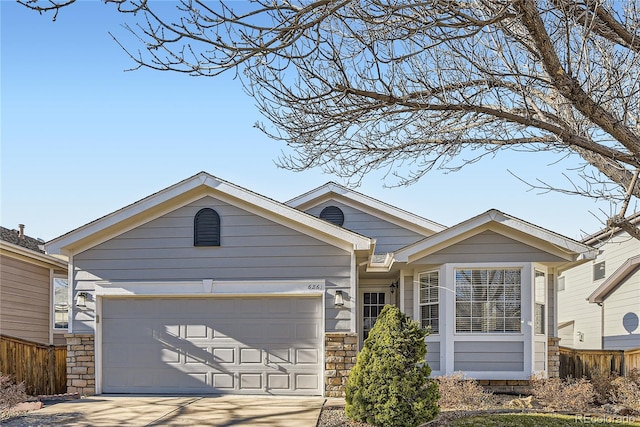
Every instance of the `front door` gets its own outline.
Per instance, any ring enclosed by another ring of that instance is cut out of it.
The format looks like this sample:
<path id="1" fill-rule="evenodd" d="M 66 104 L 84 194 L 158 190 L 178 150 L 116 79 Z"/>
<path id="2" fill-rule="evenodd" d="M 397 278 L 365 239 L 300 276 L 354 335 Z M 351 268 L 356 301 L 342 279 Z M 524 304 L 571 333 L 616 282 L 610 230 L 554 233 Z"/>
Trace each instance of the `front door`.
<path id="1" fill-rule="evenodd" d="M 391 303 L 390 293 L 388 287 L 383 287 L 381 288 L 367 288 L 362 291 L 360 301 L 362 302 L 361 307 L 361 331 L 360 335 L 362 342 L 368 337 L 369 333 L 376 321 L 379 314 L 385 305 Z"/>

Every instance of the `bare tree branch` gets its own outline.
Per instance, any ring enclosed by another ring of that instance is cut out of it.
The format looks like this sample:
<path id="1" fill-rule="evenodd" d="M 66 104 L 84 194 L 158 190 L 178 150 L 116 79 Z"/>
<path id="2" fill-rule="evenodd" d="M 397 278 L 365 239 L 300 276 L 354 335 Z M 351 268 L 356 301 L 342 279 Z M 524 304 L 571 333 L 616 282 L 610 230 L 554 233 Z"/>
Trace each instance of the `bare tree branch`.
<path id="1" fill-rule="evenodd" d="M 117 38 L 137 68 L 142 67 L 211 77 L 227 71 L 236 72 L 266 120 L 255 126 L 287 146 L 278 164 L 295 171 L 316 166 L 356 183 L 370 171 L 382 170 L 399 185 L 412 183 L 434 169 L 454 171 L 503 150 L 546 151 L 557 155 L 558 160 L 578 156 L 586 162 L 583 167 L 566 171 L 573 188 L 556 190 L 619 201 L 628 189 L 630 197 L 640 198 L 640 185 L 631 181 L 640 164 L 640 0 L 424 0 L 419 2 L 368 0 L 356 2 L 345 0 L 256 0 L 244 2 L 210 2 L 203 0 L 178 0 L 173 10 L 166 3 L 143 0 L 105 0 L 127 17 L 126 27 L 135 39 Z M 20 0 L 24 5 L 39 12 L 56 12 L 72 5 L 73 0 Z"/>

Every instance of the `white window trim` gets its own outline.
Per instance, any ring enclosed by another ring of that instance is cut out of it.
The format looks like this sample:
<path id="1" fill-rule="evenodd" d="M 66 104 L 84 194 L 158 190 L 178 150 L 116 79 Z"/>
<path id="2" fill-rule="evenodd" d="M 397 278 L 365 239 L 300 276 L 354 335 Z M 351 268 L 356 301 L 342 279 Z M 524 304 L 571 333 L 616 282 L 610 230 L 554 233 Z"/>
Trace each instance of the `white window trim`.
<path id="1" fill-rule="evenodd" d="M 71 318 L 69 314 L 70 300 L 67 301 L 67 314 L 68 318 L 67 323 L 67 327 L 58 328 L 54 325 L 56 325 L 55 313 L 56 315 L 55 306 L 55 284 L 54 286 L 55 279 L 62 279 L 66 280 L 69 288 L 71 287 L 68 280 L 68 276 L 60 274 L 54 274 L 53 271 L 50 275 L 50 290 L 51 294 L 50 305 L 50 315 L 51 329 L 52 333 L 57 334 L 64 334 L 68 332 L 68 326 Z M 68 291 L 66 295 L 69 295 Z"/>
<path id="2" fill-rule="evenodd" d="M 443 264 L 440 268 L 440 274 L 441 286 L 446 288 L 447 292 L 441 292 L 440 299 L 442 308 L 441 317 L 445 314 L 447 321 L 441 325 L 440 350 L 440 374 L 445 375 L 454 374 L 454 362 L 455 356 L 454 352 L 455 342 L 462 341 L 492 342 L 496 340 L 505 341 L 523 342 L 525 359 L 523 372 L 499 372 L 495 371 L 489 372 L 465 372 L 470 376 L 479 379 L 494 379 L 498 377 L 502 379 L 528 379 L 533 372 L 533 357 L 529 357 L 533 349 L 534 339 L 532 321 L 523 319 L 531 319 L 531 301 L 534 295 L 530 292 L 532 276 L 533 263 L 527 262 L 468 262 L 466 263 L 451 263 Z M 484 268 L 522 268 L 521 318 L 522 324 L 521 333 L 487 333 L 480 334 L 456 333 L 454 324 L 455 312 L 455 293 L 454 289 L 455 275 L 455 270 L 463 268 L 471 269 Z M 414 303 L 417 308 L 417 293 L 415 293 Z M 418 280 L 416 274 L 413 280 Z"/>
<path id="3" fill-rule="evenodd" d="M 452 264 L 452 275 L 451 279 L 453 290 L 453 318 L 454 322 L 453 329 L 455 335 L 462 336 L 489 336 L 493 337 L 498 336 L 523 336 L 525 314 L 523 293 L 525 287 L 527 270 L 524 265 L 520 264 L 510 265 L 505 264 L 481 263 L 470 265 L 462 264 L 460 265 Z M 519 332 L 515 331 L 503 332 L 457 332 L 457 320 L 458 322 L 456 307 L 457 299 L 456 286 L 456 271 L 465 269 L 472 270 L 501 270 L 499 269 L 511 270 L 520 269 L 520 320 L 521 326 Z M 528 323 L 532 323 L 533 319 Z"/>
<path id="4" fill-rule="evenodd" d="M 418 279 L 416 283 L 416 286 L 418 290 L 418 310 L 415 317 L 416 317 L 422 327 L 422 307 L 425 306 L 438 305 L 438 331 L 430 334 L 435 336 L 440 335 L 441 331 L 440 325 L 442 324 L 441 319 L 442 312 L 441 305 L 441 298 L 440 293 L 441 289 L 440 280 L 441 274 L 439 269 L 433 269 L 425 271 L 419 272 L 417 275 Z M 431 274 L 435 272 L 438 276 L 437 295 L 437 301 L 433 302 L 423 303 L 421 300 L 421 276 Z"/>
<path id="5" fill-rule="evenodd" d="M 548 319 L 549 315 L 547 311 L 548 303 L 548 293 L 547 289 L 548 285 L 548 272 L 546 268 L 542 268 L 539 266 L 534 266 L 533 271 L 533 278 L 534 282 L 533 291 L 534 295 L 533 296 L 533 323 L 534 321 L 533 330 L 534 334 L 540 336 L 545 336 L 548 334 L 549 324 Z M 537 292 L 535 281 L 536 276 L 536 272 L 541 272 L 544 276 L 544 281 L 543 285 L 544 297 L 543 301 L 539 302 Z M 543 309 L 542 318 L 543 325 L 543 330 L 540 334 L 536 331 L 537 325 L 535 324 L 536 316 L 536 309 L 537 305 L 542 305 Z"/>

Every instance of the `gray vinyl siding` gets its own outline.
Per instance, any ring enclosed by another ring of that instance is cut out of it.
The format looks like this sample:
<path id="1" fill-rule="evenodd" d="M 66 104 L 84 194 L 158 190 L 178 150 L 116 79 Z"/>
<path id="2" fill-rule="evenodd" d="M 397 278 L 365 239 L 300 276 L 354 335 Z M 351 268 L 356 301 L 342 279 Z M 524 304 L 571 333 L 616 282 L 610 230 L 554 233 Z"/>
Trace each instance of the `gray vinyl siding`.
<path id="1" fill-rule="evenodd" d="M 334 200 L 329 200 L 310 209 L 306 212 L 319 218 L 322 209 L 328 206 L 337 206 L 344 212 L 344 222 L 343 227 L 347 229 L 358 233 L 362 235 L 376 239 L 376 253 L 380 254 L 392 252 L 423 239 L 425 236 L 399 226 L 375 216 L 346 205 Z"/>
<path id="2" fill-rule="evenodd" d="M 404 286 L 405 288 L 403 297 L 404 299 L 404 312 L 408 317 L 413 319 L 420 320 L 417 314 L 419 313 L 414 313 L 413 300 L 413 276 L 404 276 Z"/>
<path id="3" fill-rule="evenodd" d="M 622 350 L 640 348 L 640 328 L 637 324 L 640 313 L 640 268 L 637 268 L 606 298 L 603 305 L 604 315 L 604 331 L 603 343 L 604 349 L 617 349 Z"/>
<path id="4" fill-rule="evenodd" d="M 74 256 L 75 278 L 75 290 L 94 290 L 94 281 L 181 281 L 211 279 L 222 281 L 265 280 L 324 280 L 328 290 L 342 289 L 348 294 L 350 286 L 351 255 L 345 251 L 237 207 L 210 197 L 206 197 L 187 205 Z M 193 247 L 193 218 L 197 211 L 206 207 L 214 208 L 221 217 L 221 247 Z M 350 310 L 335 310 L 332 297 L 326 297 L 326 327 L 327 331 L 350 330 Z M 73 332 L 92 331 L 93 316 L 92 312 L 76 313 Z"/>
<path id="5" fill-rule="evenodd" d="M 562 259 L 546 252 L 491 231 L 485 231 L 414 262 L 414 264 L 426 264 L 494 262 L 498 261 L 503 262 L 562 262 Z"/>
<path id="6" fill-rule="evenodd" d="M 597 248 L 601 251 L 596 260 L 575 267 L 562 273 L 565 278 L 565 291 L 558 293 L 558 322 L 574 321 L 573 340 L 565 339 L 561 340 L 560 345 L 583 349 L 600 349 L 605 348 L 614 349 L 629 345 L 623 342 L 633 339 L 622 325 L 622 317 L 629 312 L 634 312 L 640 316 L 640 273 L 637 271 L 625 279 L 625 281 L 605 299 L 604 306 L 605 320 L 602 324 L 603 309 L 596 304 L 587 302 L 587 298 L 594 292 L 603 281 L 616 271 L 627 259 L 640 253 L 640 241 L 632 238 L 626 233 L 621 233 L 609 238 Z M 593 264 L 605 261 L 605 279 L 593 281 Z M 578 331 L 584 335 L 584 341 L 580 341 L 577 337 Z M 636 340 L 636 347 L 640 346 L 640 340 Z M 638 330 L 634 334 L 640 334 Z"/>
<path id="7" fill-rule="evenodd" d="M 426 361 L 430 368 L 434 371 L 440 371 L 441 367 L 440 362 L 440 342 L 427 342 L 427 350 Z"/>
<path id="8" fill-rule="evenodd" d="M 485 342 L 457 341 L 454 344 L 454 371 L 474 371 L 478 372 L 507 371 L 520 372 L 524 370 L 524 342 L 497 341 Z"/>
<path id="9" fill-rule="evenodd" d="M 5 256 L 0 256 L 0 334 L 45 344 L 49 344 L 50 316 L 51 305 L 50 298 L 50 269 Z"/>

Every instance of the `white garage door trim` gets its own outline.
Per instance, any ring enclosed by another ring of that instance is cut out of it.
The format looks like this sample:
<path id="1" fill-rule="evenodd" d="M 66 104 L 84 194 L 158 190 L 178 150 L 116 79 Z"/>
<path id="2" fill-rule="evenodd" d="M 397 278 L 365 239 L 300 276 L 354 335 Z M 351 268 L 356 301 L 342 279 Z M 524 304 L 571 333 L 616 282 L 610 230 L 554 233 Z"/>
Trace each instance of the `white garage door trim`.
<path id="1" fill-rule="evenodd" d="M 103 297 L 168 297 L 259 296 L 289 297 L 297 295 L 304 296 L 314 296 L 322 298 L 321 305 L 321 323 L 322 329 L 320 333 L 324 334 L 325 316 L 325 282 L 304 280 L 295 281 L 224 281 L 202 280 L 204 281 L 156 282 L 97 282 L 95 287 L 96 303 L 95 356 L 96 393 L 101 395 L 103 387 L 103 374 L 102 321 L 101 323 Z M 324 339 L 321 339 L 321 373 L 320 380 L 324 379 Z M 324 385 L 320 384 L 321 394 Z"/>

